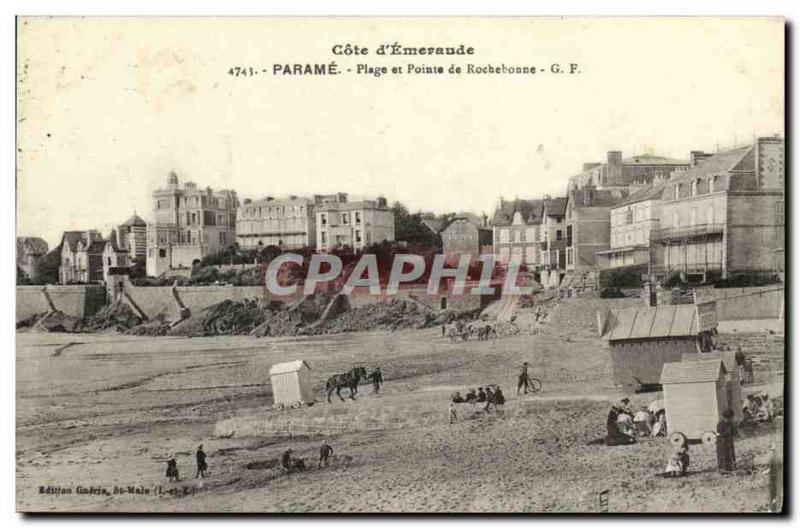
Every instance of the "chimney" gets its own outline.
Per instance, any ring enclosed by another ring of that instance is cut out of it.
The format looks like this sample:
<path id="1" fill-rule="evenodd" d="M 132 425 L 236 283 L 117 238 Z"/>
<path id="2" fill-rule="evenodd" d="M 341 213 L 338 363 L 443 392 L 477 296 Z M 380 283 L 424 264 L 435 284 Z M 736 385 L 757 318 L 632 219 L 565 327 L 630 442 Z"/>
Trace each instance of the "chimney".
<path id="1" fill-rule="evenodd" d="M 248 198 L 247 198 L 243 200 L 243 205 L 247 205 L 253 202 L 252 201 L 252 200 Z"/>
<path id="2" fill-rule="evenodd" d="M 584 206 L 591 206 L 593 197 L 593 190 L 591 187 L 587 187 L 583 189 Z"/>
<path id="3" fill-rule="evenodd" d="M 267 196 L 266 199 L 267 202 L 275 200 L 273 199 L 275 198 L 271 196 Z"/>
<path id="4" fill-rule="evenodd" d="M 607 151 L 607 169 L 606 178 L 603 183 L 608 184 L 622 184 L 622 151 Z"/>
<path id="5" fill-rule="evenodd" d="M 337 193 L 336 200 L 338 202 L 343 203 L 347 202 L 348 194 L 346 193 Z"/>
<path id="6" fill-rule="evenodd" d="M 582 166 L 582 172 L 586 172 L 590 170 L 595 168 L 600 165 L 600 163 L 594 162 L 584 162 Z"/>
<path id="7" fill-rule="evenodd" d="M 387 199 L 383 196 L 379 196 L 377 199 L 377 203 L 378 207 L 383 208 L 387 207 Z"/>
<path id="8" fill-rule="evenodd" d="M 487 227 L 488 225 L 488 216 L 485 214 L 487 213 L 482 213 L 481 220 L 481 226 L 483 227 Z"/>

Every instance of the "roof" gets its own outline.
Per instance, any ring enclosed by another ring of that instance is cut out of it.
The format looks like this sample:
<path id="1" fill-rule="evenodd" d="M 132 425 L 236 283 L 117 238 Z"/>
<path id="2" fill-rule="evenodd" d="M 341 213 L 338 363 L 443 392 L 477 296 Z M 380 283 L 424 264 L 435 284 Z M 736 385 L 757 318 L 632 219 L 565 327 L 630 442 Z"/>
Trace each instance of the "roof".
<path id="1" fill-rule="evenodd" d="M 735 372 L 739 369 L 736 364 L 735 353 L 734 351 L 710 351 L 712 352 L 700 353 L 685 353 L 681 356 L 683 362 L 691 361 L 714 360 L 722 361 L 725 367 L 727 372 Z"/>
<path id="2" fill-rule="evenodd" d="M 622 163 L 628 165 L 689 165 L 690 163 L 688 160 L 682 159 L 669 158 L 650 154 L 640 154 L 622 160 Z"/>
<path id="3" fill-rule="evenodd" d="M 754 147 L 751 145 L 716 153 L 702 161 L 697 165 L 693 167 L 679 176 L 670 180 L 670 183 L 690 181 L 702 177 L 725 172 L 734 168 L 749 152 Z"/>
<path id="4" fill-rule="evenodd" d="M 556 216 L 564 216 L 566 213 L 567 197 L 557 197 L 555 198 L 545 199 L 544 206 L 549 217 Z"/>
<path id="5" fill-rule="evenodd" d="M 610 207 L 615 205 L 622 200 L 627 198 L 629 194 L 627 190 L 615 189 L 604 189 L 600 190 L 583 188 L 584 189 L 573 189 L 569 191 L 569 195 L 574 207 L 582 208 L 583 207 Z M 591 193 L 589 202 L 589 205 L 584 205 L 584 198 L 587 193 Z"/>
<path id="6" fill-rule="evenodd" d="M 280 363 L 272 365 L 269 370 L 269 375 L 288 373 L 296 372 L 300 370 L 303 365 L 310 370 L 310 365 L 303 360 L 296 360 L 290 362 Z"/>
<path id="7" fill-rule="evenodd" d="M 145 226 L 147 225 L 145 221 L 140 217 L 136 214 L 134 212 L 134 215 L 129 218 L 123 225 L 126 226 Z"/>
<path id="8" fill-rule="evenodd" d="M 501 198 L 500 203 L 493 214 L 492 225 L 509 225 L 512 221 L 515 213 L 520 212 L 522 219 L 524 223 L 534 223 L 540 221 L 543 213 L 544 204 L 544 200 L 535 200 L 517 199 L 510 201 L 506 201 Z"/>
<path id="9" fill-rule="evenodd" d="M 62 243 L 66 244 L 69 248 L 73 252 L 77 250 L 77 244 L 83 237 L 84 231 L 65 231 L 62 237 Z"/>
<path id="10" fill-rule="evenodd" d="M 698 332 L 698 327 L 695 304 L 685 304 L 651 307 L 644 307 L 616 310 L 611 310 L 603 330 L 603 337 L 609 341 L 617 341 L 622 340 L 696 336 Z"/>
<path id="11" fill-rule="evenodd" d="M 661 384 L 684 383 L 691 383 L 712 381 L 716 381 L 720 376 L 720 371 L 727 372 L 719 359 L 709 360 L 665 363 L 662 368 L 661 378 L 660 380 Z"/>
<path id="12" fill-rule="evenodd" d="M 657 200 L 661 199 L 667 186 L 667 181 L 654 185 L 652 185 L 631 194 L 628 199 L 622 201 L 613 207 L 617 207 L 637 203 L 648 200 Z"/>
<path id="13" fill-rule="evenodd" d="M 94 254 L 103 254 L 107 240 L 100 240 L 95 240 L 89 245 L 87 249 L 87 253 Z"/>

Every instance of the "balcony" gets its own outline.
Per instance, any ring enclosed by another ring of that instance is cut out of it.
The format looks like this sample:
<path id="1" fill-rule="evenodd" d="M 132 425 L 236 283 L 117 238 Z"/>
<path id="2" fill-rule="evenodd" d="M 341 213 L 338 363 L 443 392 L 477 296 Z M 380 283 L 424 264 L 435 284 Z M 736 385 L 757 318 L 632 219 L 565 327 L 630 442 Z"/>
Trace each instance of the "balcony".
<path id="1" fill-rule="evenodd" d="M 721 236 L 724 232 L 725 224 L 702 224 L 689 226 L 655 229 L 651 230 L 651 240 L 664 240 L 687 239 L 712 235 L 717 235 Z"/>

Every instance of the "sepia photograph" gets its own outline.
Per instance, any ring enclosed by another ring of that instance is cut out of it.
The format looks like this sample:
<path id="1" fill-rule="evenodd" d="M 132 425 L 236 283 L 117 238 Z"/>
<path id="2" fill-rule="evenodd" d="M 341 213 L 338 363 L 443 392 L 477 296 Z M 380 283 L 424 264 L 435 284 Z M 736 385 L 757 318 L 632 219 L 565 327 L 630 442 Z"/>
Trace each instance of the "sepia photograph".
<path id="1" fill-rule="evenodd" d="M 385 513 L 664 514 L 785 513 L 786 269 L 786 19 L 777 16 L 611 17 L 40 16 L 16 17 L 14 420 L 15 510 L 22 513 Z"/>

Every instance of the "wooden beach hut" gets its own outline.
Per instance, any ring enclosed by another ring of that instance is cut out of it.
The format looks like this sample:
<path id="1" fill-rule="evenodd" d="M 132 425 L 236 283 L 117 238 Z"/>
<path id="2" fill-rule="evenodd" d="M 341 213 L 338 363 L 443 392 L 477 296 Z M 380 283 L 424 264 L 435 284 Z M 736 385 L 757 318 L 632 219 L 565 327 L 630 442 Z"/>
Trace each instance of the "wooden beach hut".
<path id="1" fill-rule="evenodd" d="M 314 404 L 313 387 L 310 367 L 304 360 L 297 360 L 273 365 L 269 370 L 273 393 L 273 405 L 275 409 L 282 410 L 290 407 L 295 409 L 300 408 L 303 404 L 310 405 Z"/>
<path id="2" fill-rule="evenodd" d="M 669 306 L 643 307 L 608 311 L 604 314 L 597 314 L 601 337 L 608 342 L 612 365 L 612 377 L 615 385 L 629 388 L 659 385 L 664 363 L 681 361 L 683 355 L 697 352 L 699 327 L 695 305 L 667 305 Z"/>
<path id="3" fill-rule="evenodd" d="M 661 379 L 666 413 L 667 427 L 672 442 L 681 443 L 678 435 L 682 435 L 684 441 L 688 440 L 712 442 L 714 432 L 723 412 L 729 408 L 726 378 L 727 371 L 720 359 L 673 362 L 664 364 Z"/>
<path id="4" fill-rule="evenodd" d="M 682 361 L 715 360 L 722 361 L 726 371 L 726 385 L 728 396 L 728 406 L 734 413 L 734 419 L 735 423 L 740 423 L 744 418 L 742 393 L 738 366 L 735 359 L 735 352 L 731 351 L 711 351 L 713 352 L 694 354 L 684 354 Z"/>

